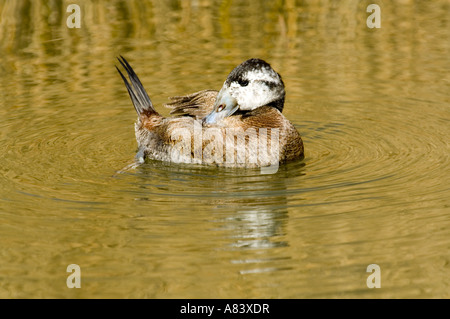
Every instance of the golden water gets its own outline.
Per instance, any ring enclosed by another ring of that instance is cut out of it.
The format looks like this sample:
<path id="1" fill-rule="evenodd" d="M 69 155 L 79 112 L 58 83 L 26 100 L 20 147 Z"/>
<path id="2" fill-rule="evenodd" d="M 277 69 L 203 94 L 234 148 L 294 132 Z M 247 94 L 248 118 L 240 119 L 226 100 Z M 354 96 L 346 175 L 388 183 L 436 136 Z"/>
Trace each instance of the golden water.
<path id="1" fill-rule="evenodd" d="M 0 295 L 1 298 L 352 298 L 450 297 L 450 78 L 450 1 L 199 1 L 11 1 L 0 1 Z M 257 170 L 227 170 L 152 162 L 119 174 L 115 173 L 132 162 L 136 149 L 133 125 L 136 115 L 126 90 L 114 66 L 118 55 L 125 55 L 137 72 L 157 108 L 167 115 L 161 105 L 171 96 L 190 93 L 203 89 L 219 89 L 231 69 L 249 57 L 265 58 L 282 75 L 288 91 L 284 113 L 295 125 L 304 138 L 306 158 L 301 162 L 282 166 L 275 175 L 262 175 Z M 381 5 L 381 29 L 368 29 L 366 8 L 371 2 Z M 68 29 L 66 6 L 75 2 L 81 7 L 81 29 Z M 81 269 L 81 288 L 69 289 L 66 284 L 68 264 L 78 264 Z M 381 288 L 368 289 L 366 282 L 369 264 L 381 266 Z"/>

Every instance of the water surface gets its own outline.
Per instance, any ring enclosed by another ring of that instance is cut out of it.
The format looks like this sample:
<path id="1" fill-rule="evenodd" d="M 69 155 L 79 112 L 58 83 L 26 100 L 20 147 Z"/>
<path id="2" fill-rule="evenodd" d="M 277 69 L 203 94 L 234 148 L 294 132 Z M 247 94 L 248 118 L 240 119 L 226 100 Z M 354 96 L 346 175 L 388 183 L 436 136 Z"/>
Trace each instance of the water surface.
<path id="1" fill-rule="evenodd" d="M 450 52 L 449 1 L 387 1 L 285 1 L 281 2 L 247 1 L 78 1 L 83 16 L 80 30 L 66 27 L 66 2 L 28 1 L 0 1 L 0 196 L 0 298 L 415 298 L 450 298 L 450 161 L 449 157 L 450 109 Z M 169 110 L 162 108 L 168 97 L 208 89 L 219 89 L 231 69 L 251 56 L 267 60 L 284 78 L 287 94 L 284 112 L 305 139 L 305 160 L 281 166 L 277 174 L 261 175 L 259 170 L 225 169 L 153 162 L 117 173 L 132 162 L 136 149 L 133 125 L 136 115 L 116 68 L 118 55 L 124 55 L 135 68 L 158 110 L 167 115 Z M 368 29 L 366 8 L 369 3 L 380 4 L 382 23 L 380 29 Z M 66 285 L 68 264 L 80 265 L 82 288 L 69 290 Z M 368 289 L 366 267 L 377 263 L 381 269 L 381 289 Z"/>

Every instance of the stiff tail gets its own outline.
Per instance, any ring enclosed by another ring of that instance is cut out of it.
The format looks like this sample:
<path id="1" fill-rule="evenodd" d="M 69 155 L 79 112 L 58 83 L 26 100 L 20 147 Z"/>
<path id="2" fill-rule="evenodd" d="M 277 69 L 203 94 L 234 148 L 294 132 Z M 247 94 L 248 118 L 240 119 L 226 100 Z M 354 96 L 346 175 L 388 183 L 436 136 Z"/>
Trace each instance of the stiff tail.
<path id="1" fill-rule="evenodd" d="M 117 59 L 126 71 L 130 80 L 131 84 L 128 82 L 126 78 L 122 73 L 116 65 L 116 68 L 121 76 L 127 89 L 135 109 L 138 115 L 144 114 L 149 115 L 154 114 L 158 114 L 154 108 L 150 99 L 141 82 L 136 74 L 132 68 L 123 56 Z"/>

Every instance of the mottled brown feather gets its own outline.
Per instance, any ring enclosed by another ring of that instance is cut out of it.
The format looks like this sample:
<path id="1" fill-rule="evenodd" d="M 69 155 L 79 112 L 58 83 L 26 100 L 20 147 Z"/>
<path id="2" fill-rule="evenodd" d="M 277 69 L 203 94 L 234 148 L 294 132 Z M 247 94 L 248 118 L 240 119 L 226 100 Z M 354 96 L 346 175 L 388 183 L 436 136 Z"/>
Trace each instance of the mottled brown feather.
<path id="1" fill-rule="evenodd" d="M 279 129 L 279 155 L 275 155 L 282 162 L 303 158 L 303 143 L 299 134 L 293 125 L 275 108 L 268 106 L 264 106 L 251 111 L 243 113 L 238 113 L 224 119 L 221 126 L 202 126 L 200 121 L 192 113 L 186 116 L 180 116 L 168 118 L 164 118 L 159 115 L 141 116 L 136 126 L 136 136 L 140 147 L 144 147 L 147 157 L 154 159 L 166 161 L 174 161 L 173 152 L 183 153 L 185 149 L 189 154 L 187 160 L 176 160 L 182 162 L 194 162 L 195 152 L 202 154 L 196 156 L 202 158 L 202 162 L 221 166 L 246 167 L 258 167 L 264 165 L 258 157 L 258 163 L 251 163 L 250 156 L 258 152 L 258 144 L 249 143 L 250 137 L 245 135 L 244 153 L 246 157 L 241 162 L 227 163 L 226 152 L 226 143 L 221 144 L 224 149 L 220 150 L 213 148 L 209 155 L 204 152 L 207 147 L 213 145 L 215 137 L 204 138 L 201 142 L 201 150 L 194 140 L 198 137 L 199 131 L 194 131 L 194 122 L 201 131 L 202 136 L 207 136 L 209 129 L 214 128 L 219 132 L 219 138 L 225 142 L 229 129 L 235 129 L 245 133 L 256 132 L 256 138 L 260 137 L 259 130 L 263 128 L 268 129 L 267 140 L 268 150 L 270 146 L 271 129 Z M 179 131 L 187 133 L 190 139 L 176 138 Z M 236 147 L 233 157 L 237 159 L 238 153 L 243 151 L 242 147 Z M 198 114 L 202 113 L 202 105 L 198 104 Z M 211 107 L 207 103 L 205 107 Z M 268 160 L 264 157 L 262 161 Z M 269 158 L 271 153 L 267 153 Z"/>
<path id="2" fill-rule="evenodd" d="M 172 101 L 168 103 L 164 104 L 164 106 L 172 109 L 170 113 L 171 114 L 182 116 L 189 116 L 193 117 L 197 119 L 201 119 L 207 115 L 212 111 L 216 98 L 218 91 L 212 90 L 204 90 L 185 96 L 181 96 L 169 97 Z"/>

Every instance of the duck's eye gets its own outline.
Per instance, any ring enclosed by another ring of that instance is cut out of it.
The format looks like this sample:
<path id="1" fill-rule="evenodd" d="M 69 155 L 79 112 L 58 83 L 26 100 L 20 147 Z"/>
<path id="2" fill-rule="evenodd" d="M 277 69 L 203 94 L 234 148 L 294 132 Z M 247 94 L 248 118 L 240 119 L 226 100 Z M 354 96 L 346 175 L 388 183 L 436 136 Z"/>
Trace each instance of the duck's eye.
<path id="1" fill-rule="evenodd" d="M 249 83 L 249 81 L 244 79 L 239 79 L 241 80 L 238 80 L 239 85 L 243 87 L 247 86 Z"/>
<path id="2" fill-rule="evenodd" d="M 221 112 L 225 107 L 225 106 L 226 105 L 222 104 L 218 106 L 217 111 L 217 112 Z"/>

